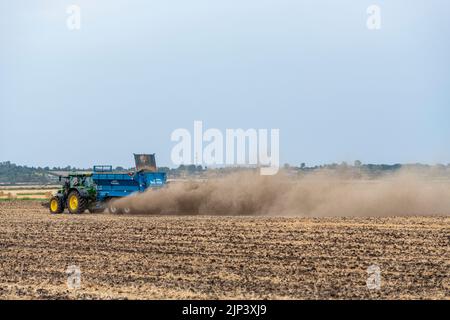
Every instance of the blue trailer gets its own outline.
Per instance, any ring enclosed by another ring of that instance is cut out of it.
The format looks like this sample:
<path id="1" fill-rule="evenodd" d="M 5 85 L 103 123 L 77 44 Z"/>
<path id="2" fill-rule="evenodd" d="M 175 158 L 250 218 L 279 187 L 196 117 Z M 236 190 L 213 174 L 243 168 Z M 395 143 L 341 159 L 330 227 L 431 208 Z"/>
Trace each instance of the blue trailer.
<path id="1" fill-rule="evenodd" d="M 125 172 L 114 172 L 112 166 L 94 166 L 92 173 L 84 173 L 82 174 L 72 173 L 67 176 L 60 177 L 60 181 L 64 178 L 63 186 L 50 201 L 49 206 L 51 213 L 62 213 L 66 207 L 70 213 L 83 213 L 86 209 L 92 212 L 98 212 L 102 211 L 108 207 L 111 213 L 130 212 L 129 208 L 118 209 L 114 204 L 114 200 L 144 192 L 150 188 L 160 188 L 166 185 L 166 173 L 157 171 L 154 158 L 154 155 L 135 155 L 136 167 L 135 171 Z"/>
<path id="2" fill-rule="evenodd" d="M 92 178 L 97 190 L 96 198 L 97 204 L 100 210 L 104 204 L 118 198 L 126 197 L 134 194 L 143 192 L 150 188 L 158 188 L 163 187 L 166 183 L 166 173 L 162 172 L 148 172 L 144 171 L 124 173 L 114 173 L 111 166 L 94 166 Z M 109 210 L 115 213 L 118 209 L 110 202 Z M 129 209 L 125 207 L 124 211 L 127 212 Z"/>

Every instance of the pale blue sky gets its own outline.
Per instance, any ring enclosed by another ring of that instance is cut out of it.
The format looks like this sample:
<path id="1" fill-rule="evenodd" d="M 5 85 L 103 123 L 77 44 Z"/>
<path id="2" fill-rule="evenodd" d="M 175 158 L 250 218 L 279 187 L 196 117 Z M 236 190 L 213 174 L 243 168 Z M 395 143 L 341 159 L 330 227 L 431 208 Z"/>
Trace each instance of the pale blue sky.
<path id="1" fill-rule="evenodd" d="M 159 165 L 170 165 L 171 133 L 176 128 L 192 128 L 194 120 L 203 120 L 205 128 L 280 128 L 281 162 L 316 164 L 360 160 L 366 163 L 450 162 L 450 2 L 446 0 L 310 0 L 163 0 L 69 0 L 0 0 L 0 161 L 8 160 L 21 164 L 45 166 L 73 165 L 87 167 L 97 163 L 132 166 L 132 152 L 156 152 Z M 66 6 L 77 3 L 81 8 L 81 31 L 69 31 L 66 26 Z M 381 6 L 381 30 L 369 31 L 366 26 L 366 9 L 371 3 Z"/>

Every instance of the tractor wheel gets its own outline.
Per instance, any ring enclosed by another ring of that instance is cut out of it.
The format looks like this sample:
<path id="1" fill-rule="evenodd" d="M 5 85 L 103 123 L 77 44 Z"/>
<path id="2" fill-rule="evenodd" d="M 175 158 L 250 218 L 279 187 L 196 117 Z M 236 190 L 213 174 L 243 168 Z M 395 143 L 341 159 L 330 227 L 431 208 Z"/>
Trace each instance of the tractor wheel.
<path id="1" fill-rule="evenodd" d="M 52 197 L 50 201 L 49 207 L 52 214 L 59 214 L 63 212 L 64 210 L 64 204 L 61 198 L 59 197 Z"/>
<path id="2" fill-rule="evenodd" d="M 78 214 L 83 213 L 86 209 L 87 205 L 87 201 L 85 198 L 81 197 L 79 193 L 76 191 L 72 191 L 69 195 L 67 201 L 67 206 L 71 214 Z"/>

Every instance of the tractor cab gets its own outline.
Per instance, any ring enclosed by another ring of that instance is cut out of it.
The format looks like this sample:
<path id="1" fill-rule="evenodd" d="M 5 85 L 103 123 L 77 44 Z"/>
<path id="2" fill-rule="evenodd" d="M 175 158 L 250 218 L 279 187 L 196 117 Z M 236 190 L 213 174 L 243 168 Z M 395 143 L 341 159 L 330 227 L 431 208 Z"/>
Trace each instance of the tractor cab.
<path id="1" fill-rule="evenodd" d="M 65 179 L 64 184 L 65 186 L 66 184 L 68 188 L 90 188 L 94 187 L 94 182 L 91 173 L 87 174 L 78 174 L 74 173 L 76 174 L 68 174 L 70 175 L 64 177 L 60 177 L 60 182 L 62 180 L 61 179 Z"/>

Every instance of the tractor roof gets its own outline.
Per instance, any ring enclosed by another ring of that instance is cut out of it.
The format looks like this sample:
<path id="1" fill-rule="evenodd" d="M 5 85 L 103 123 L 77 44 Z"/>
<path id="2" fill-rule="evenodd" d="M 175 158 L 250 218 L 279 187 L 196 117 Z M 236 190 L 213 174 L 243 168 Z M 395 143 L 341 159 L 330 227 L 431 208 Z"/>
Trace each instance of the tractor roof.
<path id="1" fill-rule="evenodd" d="M 79 173 L 73 172 L 75 173 L 70 173 L 69 172 L 68 177 L 76 177 L 74 176 L 78 177 L 82 176 L 83 177 L 87 177 L 92 176 L 92 173 Z"/>

